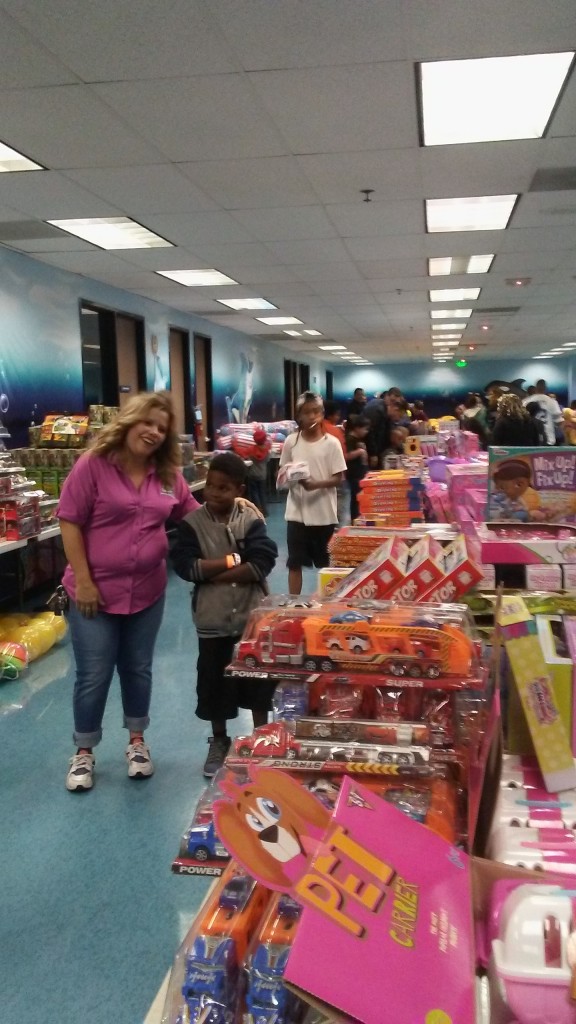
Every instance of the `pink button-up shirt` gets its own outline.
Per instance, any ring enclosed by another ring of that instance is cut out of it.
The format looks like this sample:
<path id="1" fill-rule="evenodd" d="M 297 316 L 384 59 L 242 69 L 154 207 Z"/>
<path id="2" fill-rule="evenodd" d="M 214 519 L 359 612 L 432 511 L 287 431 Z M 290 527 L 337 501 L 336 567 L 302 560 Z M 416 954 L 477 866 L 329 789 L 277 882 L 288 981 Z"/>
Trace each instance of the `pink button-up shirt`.
<path id="1" fill-rule="evenodd" d="M 181 473 L 177 473 L 171 488 L 165 488 L 152 466 L 139 490 L 119 466 L 105 457 L 85 454 L 78 461 L 64 482 L 57 511 L 58 517 L 81 527 L 90 572 L 104 602 L 103 609 L 109 613 L 128 614 L 140 611 L 154 603 L 163 593 L 167 583 L 166 558 L 168 543 L 164 526 L 168 517 L 178 522 L 190 511 L 198 507 Z M 75 576 L 69 564 L 64 572 L 63 583 L 71 598 L 75 601 Z"/>

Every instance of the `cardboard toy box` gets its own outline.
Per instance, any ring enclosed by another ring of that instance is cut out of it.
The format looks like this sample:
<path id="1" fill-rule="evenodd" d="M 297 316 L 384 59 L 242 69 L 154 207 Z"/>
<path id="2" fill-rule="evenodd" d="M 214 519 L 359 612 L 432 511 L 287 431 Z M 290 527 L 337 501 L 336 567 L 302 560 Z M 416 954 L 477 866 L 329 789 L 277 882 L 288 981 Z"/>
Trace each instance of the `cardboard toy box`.
<path id="1" fill-rule="evenodd" d="M 466 537 L 461 533 L 448 545 L 443 550 L 441 563 L 443 570 L 443 574 L 422 596 L 422 600 L 434 602 L 449 602 L 456 601 L 484 578 L 482 571 L 475 562 L 469 550 Z"/>
<path id="2" fill-rule="evenodd" d="M 477 525 L 477 532 L 481 545 L 482 562 L 494 564 L 553 565 L 574 562 L 576 555 L 576 528 L 554 524 L 543 523 L 539 526 L 529 523 L 510 523 L 486 522 Z"/>
<path id="3" fill-rule="evenodd" d="M 560 712 L 549 667 L 539 639 L 537 624 L 519 595 L 511 594 L 502 597 L 498 619 L 511 672 L 508 705 L 508 747 L 511 753 L 530 753 L 519 734 L 525 722 L 547 788 L 551 793 L 576 787 L 576 769 L 570 742 L 571 735 Z"/>
<path id="4" fill-rule="evenodd" d="M 341 599 L 355 595 L 368 599 L 383 599 L 395 585 L 401 583 L 404 579 L 410 555 L 410 549 L 404 541 L 396 537 L 389 537 L 347 576 L 340 583 L 333 591 L 334 599 Z"/>
<path id="5" fill-rule="evenodd" d="M 576 449 L 572 447 L 543 448 L 493 447 L 489 451 L 488 506 L 487 520 L 491 521 L 572 524 L 576 523 Z"/>

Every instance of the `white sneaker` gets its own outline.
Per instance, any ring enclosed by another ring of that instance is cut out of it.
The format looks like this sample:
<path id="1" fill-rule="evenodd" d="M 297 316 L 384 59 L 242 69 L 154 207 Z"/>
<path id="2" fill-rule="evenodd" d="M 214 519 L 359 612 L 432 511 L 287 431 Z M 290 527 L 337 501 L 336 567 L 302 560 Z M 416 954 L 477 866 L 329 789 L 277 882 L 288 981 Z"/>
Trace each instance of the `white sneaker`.
<path id="1" fill-rule="evenodd" d="M 93 772 L 95 763 L 95 759 L 93 755 L 89 753 L 80 753 L 73 756 L 70 760 L 70 767 L 66 779 L 66 788 L 70 791 L 90 790 L 93 785 Z"/>
<path id="2" fill-rule="evenodd" d="M 154 772 L 154 766 L 151 760 L 149 748 L 142 740 L 138 742 L 129 744 L 126 750 L 126 756 L 128 763 L 128 775 L 132 778 L 141 778 L 151 776 Z"/>

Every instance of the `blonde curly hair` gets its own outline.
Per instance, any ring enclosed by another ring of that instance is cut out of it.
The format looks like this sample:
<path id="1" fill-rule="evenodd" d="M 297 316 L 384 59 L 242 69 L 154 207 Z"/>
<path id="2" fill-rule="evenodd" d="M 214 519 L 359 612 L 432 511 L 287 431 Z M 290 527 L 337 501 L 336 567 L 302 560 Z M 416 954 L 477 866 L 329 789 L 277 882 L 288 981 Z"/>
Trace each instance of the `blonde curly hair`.
<path id="1" fill-rule="evenodd" d="M 512 393 L 508 393 L 501 396 L 497 405 L 497 411 L 498 417 L 504 417 L 521 420 L 530 418 L 530 415 L 522 403 L 521 399 L 516 395 Z"/>
<path id="2" fill-rule="evenodd" d="M 123 449 L 128 431 L 136 424 L 146 420 L 152 410 L 158 410 L 168 415 L 168 428 L 164 440 L 152 457 L 158 476 L 164 485 L 172 486 L 177 470 L 181 463 L 181 456 L 175 422 L 175 416 L 171 396 L 167 391 L 137 394 L 127 402 L 113 421 L 105 426 L 99 433 L 89 450 L 93 456 L 112 458 Z"/>

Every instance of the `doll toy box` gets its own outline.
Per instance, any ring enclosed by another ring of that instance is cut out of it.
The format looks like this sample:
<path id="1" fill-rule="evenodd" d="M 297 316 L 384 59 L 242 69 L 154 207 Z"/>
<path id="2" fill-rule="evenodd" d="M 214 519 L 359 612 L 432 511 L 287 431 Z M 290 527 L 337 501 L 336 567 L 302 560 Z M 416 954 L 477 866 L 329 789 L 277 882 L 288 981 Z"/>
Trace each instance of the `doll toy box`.
<path id="1" fill-rule="evenodd" d="M 572 447 L 545 448 L 493 447 L 489 449 L 489 462 L 487 520 L 493 522 L 576 524 L 576 450 Z"/>

